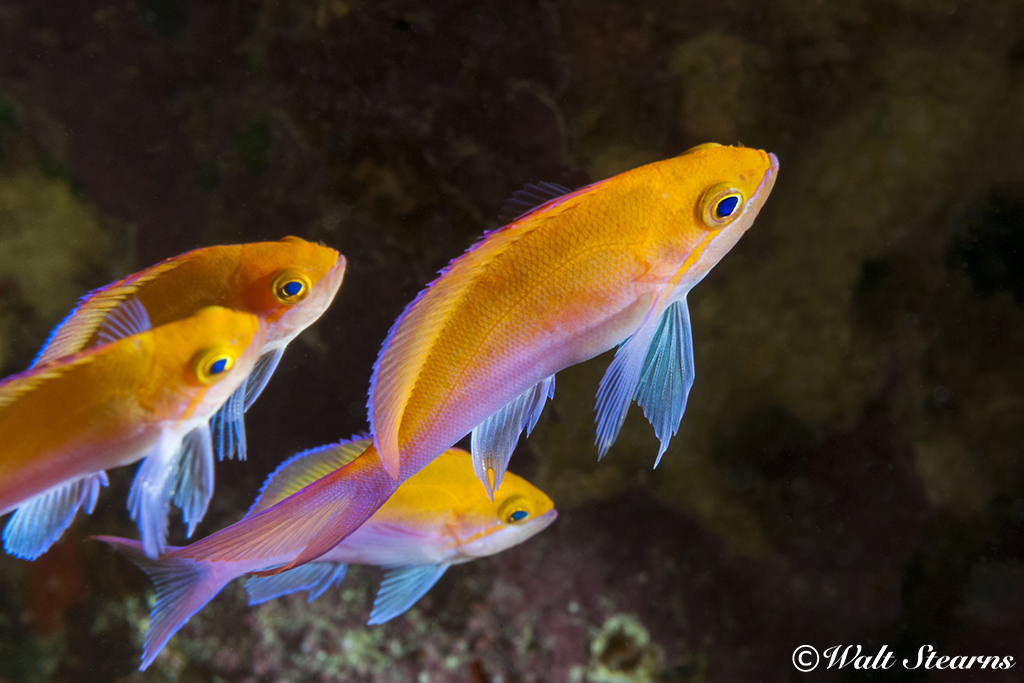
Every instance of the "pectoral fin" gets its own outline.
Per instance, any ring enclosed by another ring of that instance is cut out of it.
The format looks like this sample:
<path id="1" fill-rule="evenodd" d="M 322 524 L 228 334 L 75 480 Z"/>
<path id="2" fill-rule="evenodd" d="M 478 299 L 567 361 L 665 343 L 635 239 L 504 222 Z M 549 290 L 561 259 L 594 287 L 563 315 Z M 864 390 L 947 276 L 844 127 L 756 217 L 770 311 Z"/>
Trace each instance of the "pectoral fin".
<path id="1" fill-rule="evenodd" d="M 685 297 L 665 308 L 659 315 L 654 315 L 654 309 L 647 315 L 635 333 L 620 346 L 600 385 L 597 397 L 597 442 L 600 457 L 604 456 L 617 437 L 631 401 L 636 399 L 654 427 L 661 444 L 658 456 L 659 461 L 671 438 L 676 432 L 684 410 L 694 373 L 689 315 Z"/>
<path id="2" fill-rule="evenodd" d="M 555 379 L 553 374 L 521 394 L 485 420 L 472 430 L 471 447 L 474 469 L 492 501 L 506 470 L 509 459 L 524 429 L 529 434 L 535 426 L 547 400 L 553 397 Z"/>
<path id="3" fill-rule="evenodd" d="M 211 419 L 210 424 L 211 439 L 219 461 L 236 458 L 243 462 L 247 456 L 247 443 L 244 422 L 246 388 L 244 384 L 236 389 Z"/>
<path id="4" fill-rule="evenodd" d="M 173 499 L 174 504 L 182 510 L 183 518 L 187 525 L 187 536 L 191 537 L 197 524 L 201 521 L 205 514 L 214 489 L 214 465 L 209 426 L 204 424 L 190 432 L 184 437 L 178 462 Z"/>
<path id="5" fill-rule="evenodd" d="M 688 395 L 693 383 L 694 369 L 691 329 L 687 303 L 685 298 L 669 306 L 660 318 L 659 323 L 644 363 L 643 370 L 635 395 L 635 399 L 654 428 L 660 443 L 659 451 L 655 464 L 656 468 L 670 441 L 677 431 L 686 406 Z"/>
<path id="6" fill-rule="evenodd" d="M 256 362 L 245 383 L 244 396 L 244 411 L 248 409 L 261 393 L 277 368 L 284 351 L 284 347 L 263 354 Z"/>
<path id="7" fill-rule="evenodd" d="M 18 507 L 5 526 L 2 533 L 3 544 L 6 552 L 26 560 L 34 560 L 44 553 L 70 525 L 79 509 L 84 507 L 86 514 L 91 514 L 96 504 L 100 488 L 108 484 L 107 476 L 103 471 L 50 489 L 28 500 Z"/>
<path id="8" fill-rule="evenodd" d="M 406 611 L 428 592 L 448 568 L 449 564 L 438 564 L 436 565 L 412 565 L 387 569 L 374 603 L 367 625 L 382 624 Z"/>
<path id="9" fill-rule="evenodd" d="M 154 558 L 165 552 L 169 510 L 172 499 L 181 507 L 190 533 L 205 513 L 213 488 L 213 473 L 212 451 L 209 444 L 209 430 L 203 425 L 182 438 L 164 434 L 139 466 L 129 493 L 128 505 L 131 516 L 139 526 L 142 548 L 147 557 Z"/>
<path id="10" fill-rule="evenodd" d="M 245 585 L 250 606 L 261 604 L 270 600 L 304 590 L 309 592 L 307 602 L 311 602 L 333 586 L 339 584 L 344 578 L 347 568 L 346 564 L 330 562 L 313 562 L 273 576 L 253 576 L 248 579 Z"/>

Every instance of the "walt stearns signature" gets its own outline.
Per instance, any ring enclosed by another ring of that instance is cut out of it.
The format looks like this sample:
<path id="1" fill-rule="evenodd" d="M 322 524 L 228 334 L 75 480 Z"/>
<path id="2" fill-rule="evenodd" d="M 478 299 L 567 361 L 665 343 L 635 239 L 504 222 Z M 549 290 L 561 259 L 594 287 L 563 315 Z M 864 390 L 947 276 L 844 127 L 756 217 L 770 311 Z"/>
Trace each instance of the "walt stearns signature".
<path id="1" fill-rule="evenodd" d="M 826 648 L 820 655 L 817 649 L 809 645 L 801 645 L 795 649 L 792 655 L 792 662 L 797 671 L 808 672 L 817 668 L 824 661 L 827 669 L 837 668 L 870 669 L 889 669 L 897 664 L 897 656 L 884 645 L 875 653 L 864 654 L 861 645 L 836 645 Z M 1013 668 L 1016 663 L 1013 656 L 981 655 L 959 655 L 951 656 L 941 655 L 930 645 L 923 645 L 918 650 L 915 658 L 902 658 L 902 667 L 909 670 L 920 669 L 992 669 L 1003 670 Z"/>

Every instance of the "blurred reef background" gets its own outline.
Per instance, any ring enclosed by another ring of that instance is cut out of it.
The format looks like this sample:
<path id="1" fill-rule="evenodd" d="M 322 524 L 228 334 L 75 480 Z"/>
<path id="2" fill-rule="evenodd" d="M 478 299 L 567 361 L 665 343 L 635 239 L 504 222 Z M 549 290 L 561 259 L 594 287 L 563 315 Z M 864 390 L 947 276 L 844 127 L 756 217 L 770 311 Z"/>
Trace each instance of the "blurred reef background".
<path id="1" fill-rule="evenodd" d="M 752 0 L 372 1 L 321 0 L 119 1 L 0 0 L 0 368 L 5 376 L 25 369 L 48 332 L 87 290 L 198 245 L 302 236 L 338 248 L 350 263 L 337 303 L 291 349 L 250 417 L 250 461 L 218 463 L 218 489 L 200 535 L 238 520 L 275 464 L 296 451 L 363 431 L 370 366 L 392 320 L 439 269 L 493 227 L 502 201 L 528 181 L 578 186 L 709 141 L 767 148 L 781 159 L 779 182 L 755 226 L 691 296 L 697 376 L 681 431 L 656 471 L 653 431 L 636 408 L 606 461 L 595 460 L 593 399 L 608 356 L 560 373 L 554 402 L 510 466 L 549 493 L 563 514 L 551 530 L 503 555 L 454 568 L 409 614 L 381 627 L 363 627 L 380 572 L 363 568 L 309 606 L 300 595 L 249 609 L 235 584 L 188 624 L 147 673 L 136 672 L 151 593 L 144 575 L 87 536 L 136 533 L 124 508 L 132 468 L 117 469 L 95 515 L 79 520 L 61 543 L 34 564 L 0 555 L 0 679 L 1 683 L 147 681 L 260 683 L 321 681 L 514 683 L 804 680 L 789 660 L 798 644 L 887 646 L 906 658 L 930 642 L 943 654 L 1024 655 L 1024 3 L 1019 0 Z M 961 672 L 853 672 L 814 673 L 815 680 L 969 680 Z M 1022 666 L 978 680 L 1022 680 Z"/>

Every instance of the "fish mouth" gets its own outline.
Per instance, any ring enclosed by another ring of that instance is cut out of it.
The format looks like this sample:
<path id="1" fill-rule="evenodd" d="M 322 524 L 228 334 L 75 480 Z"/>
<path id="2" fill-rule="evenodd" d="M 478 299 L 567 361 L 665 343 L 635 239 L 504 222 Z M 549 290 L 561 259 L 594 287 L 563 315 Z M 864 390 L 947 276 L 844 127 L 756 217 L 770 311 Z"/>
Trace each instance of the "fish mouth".
<path id="1" fill-rule="evenodd" d="M 768 152 L 766 154 L 769 164 L 769 168 L 765 173 L 760 184 L 754 194 L 752 199 L 756 200 L 758 205 L 764 200 L 771 191 L 775 183 L 779 168 L 778 158 L 772 153 Z"/>
<path id="2" fill-rule="evenodd" d="M 552 509 L 540 516 L 535 518 L 532 522 L 532 524 L 538 527 L 536 533 L 538 533 L 549 526 L 557 519 L 558 514 L 556 509 L 552 508 Z"/>

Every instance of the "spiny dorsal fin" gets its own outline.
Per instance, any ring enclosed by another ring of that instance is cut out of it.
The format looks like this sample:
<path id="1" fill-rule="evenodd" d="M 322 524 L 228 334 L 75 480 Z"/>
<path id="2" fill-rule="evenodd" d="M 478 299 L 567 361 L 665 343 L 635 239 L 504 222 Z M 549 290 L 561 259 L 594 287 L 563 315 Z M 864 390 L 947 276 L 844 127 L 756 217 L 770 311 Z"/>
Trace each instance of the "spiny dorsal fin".
<path id="1" fill-rule="evenodd" d="M 97 344 L 107 343 L 132 336 L 144 332 L 149 331 L 152 327 L 148 313 L 136 296 L 130 296 L 124 300 L 122 305 L 114 308 L 103 320 L 96 332 L 96 338 Z"/>
<path id="2" fill-rule="evenodd" d="M 451 312 L 480 273 L 485 271 L 515 243 L 542 225 L 541 214 L 534 213 L 532 220 L 518 221 L 487 234 L 464 254 L 454 260 L 410 303 L 392 326 L 374 365 L 368 400 L 369 420 L 379 454 L 388 473 L 397 481 L 399 454 L 398 434 L 402 417 L 422 365 L 435 343 Z M 576 206 L 581 198 L 598 190 L 606 181 L 600 181 L 545 204 L 544 213 L 559 214 Z"/>
<path id="3" fill-rule="evenodd" d="M 24 372 L 9 377 L 0 382 L 0 420 L 3 416 L 3 410 L 20 398 L 29 393 L 47 381 L 60 377 L 76 367 L 93 361 L 95 357 L 91 354 L 82 354 L 57 363 L 53 363 L 43 368 L 31 368 Z"/>
<path id="4" fill-rule="evenodd" d="M 368 438 L 352 441 L 343 441 L 303 451 L 283 462 L 265 481 L 255 502 L 245 516 L 248 517 L 270 507 L 317 480 L 350 463 L 365 451 L 372 444 Z"/>
<path id="5" fill-rule="evenodd" d="M 514 192 L 512 196 L 504 202 L 499 213 L 499 221 L 506 225 L 540 207 L 549 201 L 570 193 L 572 190 L 560 185 L 541 181 L 535 184 L 529 182 L 521 189 Z"/>
<path id="6" fill-rule="evenodd" d="M 31 368 L 82 350 L 97 333 L 106 319 L 131 297 L 147 282 L 180 265 L 188 254 L 159 263 L 138 273 L 95 290 L 82 297 L 76 306 L 66 318 L 57 325 L 32 363 Z"/>

